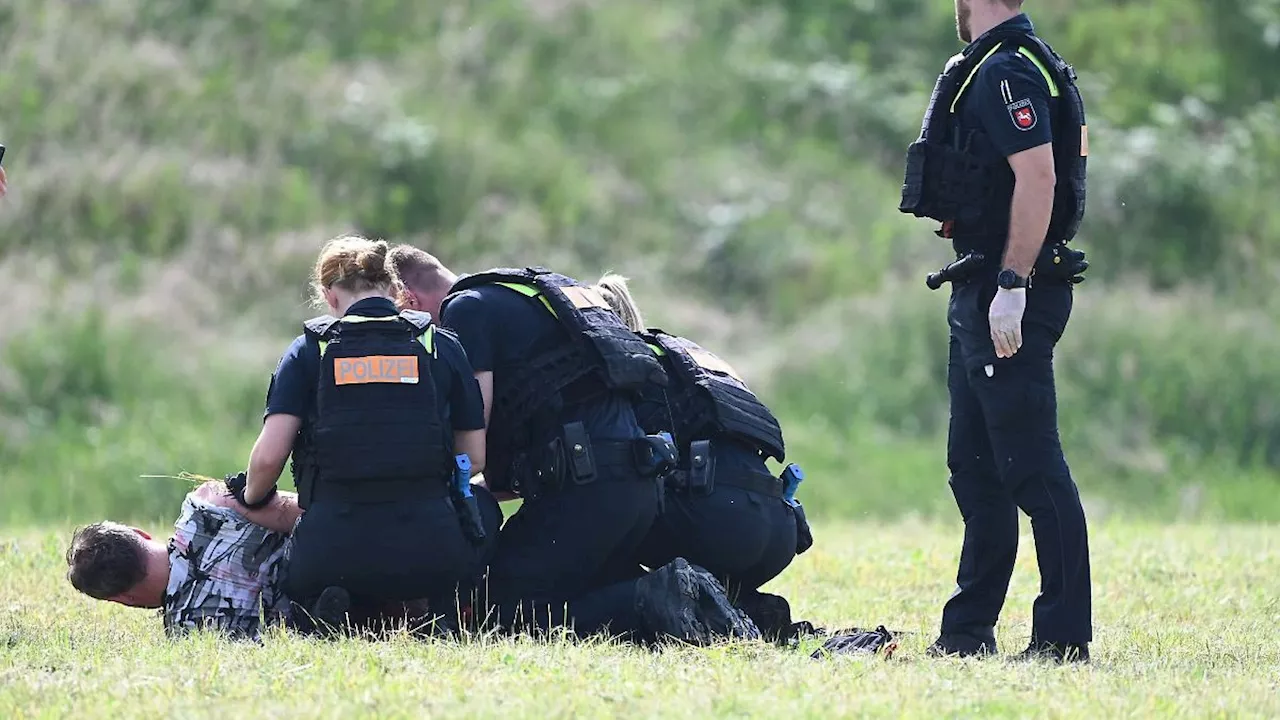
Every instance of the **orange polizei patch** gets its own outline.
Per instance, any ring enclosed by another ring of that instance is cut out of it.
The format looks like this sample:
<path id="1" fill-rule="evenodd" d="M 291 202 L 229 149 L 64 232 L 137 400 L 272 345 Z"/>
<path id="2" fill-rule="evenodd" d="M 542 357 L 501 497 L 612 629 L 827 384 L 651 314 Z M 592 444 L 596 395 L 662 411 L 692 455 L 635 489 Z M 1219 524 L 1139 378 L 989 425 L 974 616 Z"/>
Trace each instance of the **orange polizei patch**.
<path id="1" fill-rule="evenodd" d="M 334 358 L 334 376 L 336 385 L 384 383 L 415 384 L 419 382 L 418 356 L 366 356 L 364 357 Z"/>

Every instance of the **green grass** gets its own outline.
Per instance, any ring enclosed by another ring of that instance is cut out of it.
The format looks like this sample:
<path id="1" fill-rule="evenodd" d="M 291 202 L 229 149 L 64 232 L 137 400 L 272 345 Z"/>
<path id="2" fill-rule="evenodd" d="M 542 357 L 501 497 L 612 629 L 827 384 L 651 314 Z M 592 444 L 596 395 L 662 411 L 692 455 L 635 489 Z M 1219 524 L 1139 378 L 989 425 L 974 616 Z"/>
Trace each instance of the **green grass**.
<path id="1" fill-rule="evenodd" d="M 796 616 L 822 624 L 877 623 L 914 632 L 891 661 L 875 658 L 809 659 L 805 653 L 754 644 L 652 652 L 601 642 L 478 641 L 462 644 L 405 640 L 321 642 L 273 633 L 261 647 L 204 637 L 167 642 L 154 615 L 76 596 L 62 577 L 66 529 L 32 531 L 0 542 L 0 718 L 115 716 L 135 718 L 266 716 L 277 717 L 833 717 L 875 715 L 897 717 L 1275 717 L 1280 704 L 1280 528 L 1242 525 L 1150 525 L 1102 522 L 1092 527 L 1096 661 L 1089 667 L 1067 668 L 988 661 L 931 660 L 922 656 L 953 578 L 959 539 L 958 523 L 821 525 L 817 545 L 767 588 L 789 596 Z M 1036 590 L 1033 547 L 1024 527 L 1022 553 L 1000 630 L 1001 651 L 1017 652 L 1028 639 L 1030 604 Z"/>

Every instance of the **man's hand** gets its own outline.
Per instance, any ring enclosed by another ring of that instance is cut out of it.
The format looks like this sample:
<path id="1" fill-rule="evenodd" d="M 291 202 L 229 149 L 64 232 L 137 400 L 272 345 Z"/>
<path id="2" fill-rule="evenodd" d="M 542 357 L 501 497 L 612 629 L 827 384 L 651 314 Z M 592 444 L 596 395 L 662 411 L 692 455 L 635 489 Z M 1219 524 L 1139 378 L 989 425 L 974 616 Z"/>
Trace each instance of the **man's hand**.
<path id="1" fill-rule="evenodd" d="M 1009 358 L 1018 352 L 1022 343 L 1021 324 L 1026 305 L 1026 292 L 1025 288 L 1009 289 L 999 288 L 989 308 L 989 322 L 991 335 L 997 356 L 1001 358 Z"/>
<path id="2" fill-rule="evenodd" d="M 7 177 L 4 168 L 0 165 L 0 197 L 3 197 L 7 192 Z"/>

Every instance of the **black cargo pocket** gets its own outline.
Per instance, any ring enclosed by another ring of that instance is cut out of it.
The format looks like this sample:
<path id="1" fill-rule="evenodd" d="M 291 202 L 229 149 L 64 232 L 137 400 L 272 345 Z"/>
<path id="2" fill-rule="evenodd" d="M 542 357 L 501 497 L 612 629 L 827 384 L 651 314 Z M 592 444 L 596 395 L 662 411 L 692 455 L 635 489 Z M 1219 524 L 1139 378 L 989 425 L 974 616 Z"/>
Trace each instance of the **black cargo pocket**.
<path id="1" fill-rule="evenodd" d="M 973 369 L 970 373 L 971 384 L 981 403 L 989 431 L 1017 434 L 1035 434 L 1056 425 L 1056 394 L 1050 380 L 1038 376 L 1034 369 L 1024 364 L 1013 363 L 1007 364 L 995 363 Z M 993 376 L 987 376 L 985 367 L 992 367 Z"/>

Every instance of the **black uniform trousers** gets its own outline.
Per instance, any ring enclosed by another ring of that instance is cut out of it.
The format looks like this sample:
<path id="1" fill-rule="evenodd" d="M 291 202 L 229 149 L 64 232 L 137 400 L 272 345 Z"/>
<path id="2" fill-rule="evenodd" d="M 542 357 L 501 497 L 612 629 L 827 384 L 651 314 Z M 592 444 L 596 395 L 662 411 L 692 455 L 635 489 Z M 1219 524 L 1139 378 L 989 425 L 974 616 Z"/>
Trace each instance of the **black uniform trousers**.
<path id="1" fill-rule="evenodd" d="M 498 503 L 486 489 L 472 486 L 487 534 L 484 543 L 475 546 L 464 534 L 451 501 L 448 496 L 410 497 L 397 502 L 360 503 L 331 500 L 318 499 L 305 511 L 294 533 L 287 569 L 286 592 L 294 602 L 309 606 L 327 586 L 340 586 L 349 592 L 352 607 L 365 611 L 393 602 L 428 600 L 433 612 L 452 613 L 457 594 L 468 594 L 474 584 L 479 584 L 496 548 L 502 518 Z"/>
<path id="2" fill-rule="evenodd" d="M 727 485 L 722 482 L 708 495 L 691 494 L 687 491 L 667 490 L 664 510 L 646 539 L 639 556 L 642 563 L 654 570 L 679 557 L 704 568 L 717 577 L 727 590 L 730 600 L 736 603 L 741 596 L 753 594 L 760 587 L 780 574 L 795 559 L 797 527 L 793 509 L 783 499 Z"/>
<path id="3" fill-rule="evenodd" d="M 567 482 L 562 489 L 524 501 L 502 530 L 489 574 L 488 590 L 503 626 L 515 630 L 542 630 L 569 625 L 580 637 L 602 632 L 624 636 L 643 631 L 636 608 L 636 553 L 658 514 L 659 502 L 657 479 L 641 479 L 637 471 L 616 467 L 597 467 L 596 478 L 585 486 Z"/>
<path id="4" fill-rule="evenodd" d="M 1053 350 L 1065 329 L 1072 309 L 1072 287 L 1060 282 L 1032 283 L 1022 324 L 1023 346 L 1012 358 L 996 359 L 989 331 L 988 310 L 997 288 L 993 278 L 986 277 L 953 286 L 948 315 L 951 332 L 948 377 L 951 411 L 947 459 L 951 488 L 966 527 L 957 578 L 957 588 L 943 610 L 942 633 L 991 633 L 1002 609 L 1015 563 L 1019 535 L 1018 508 L 1030 515 L 1041 580 L 1040 592 L 1033 605 L 1032 642 L 1086 643 L 1092 640 L 1090 570 L 1085 515 L 1060 444 L 1053 367 Z"/>

